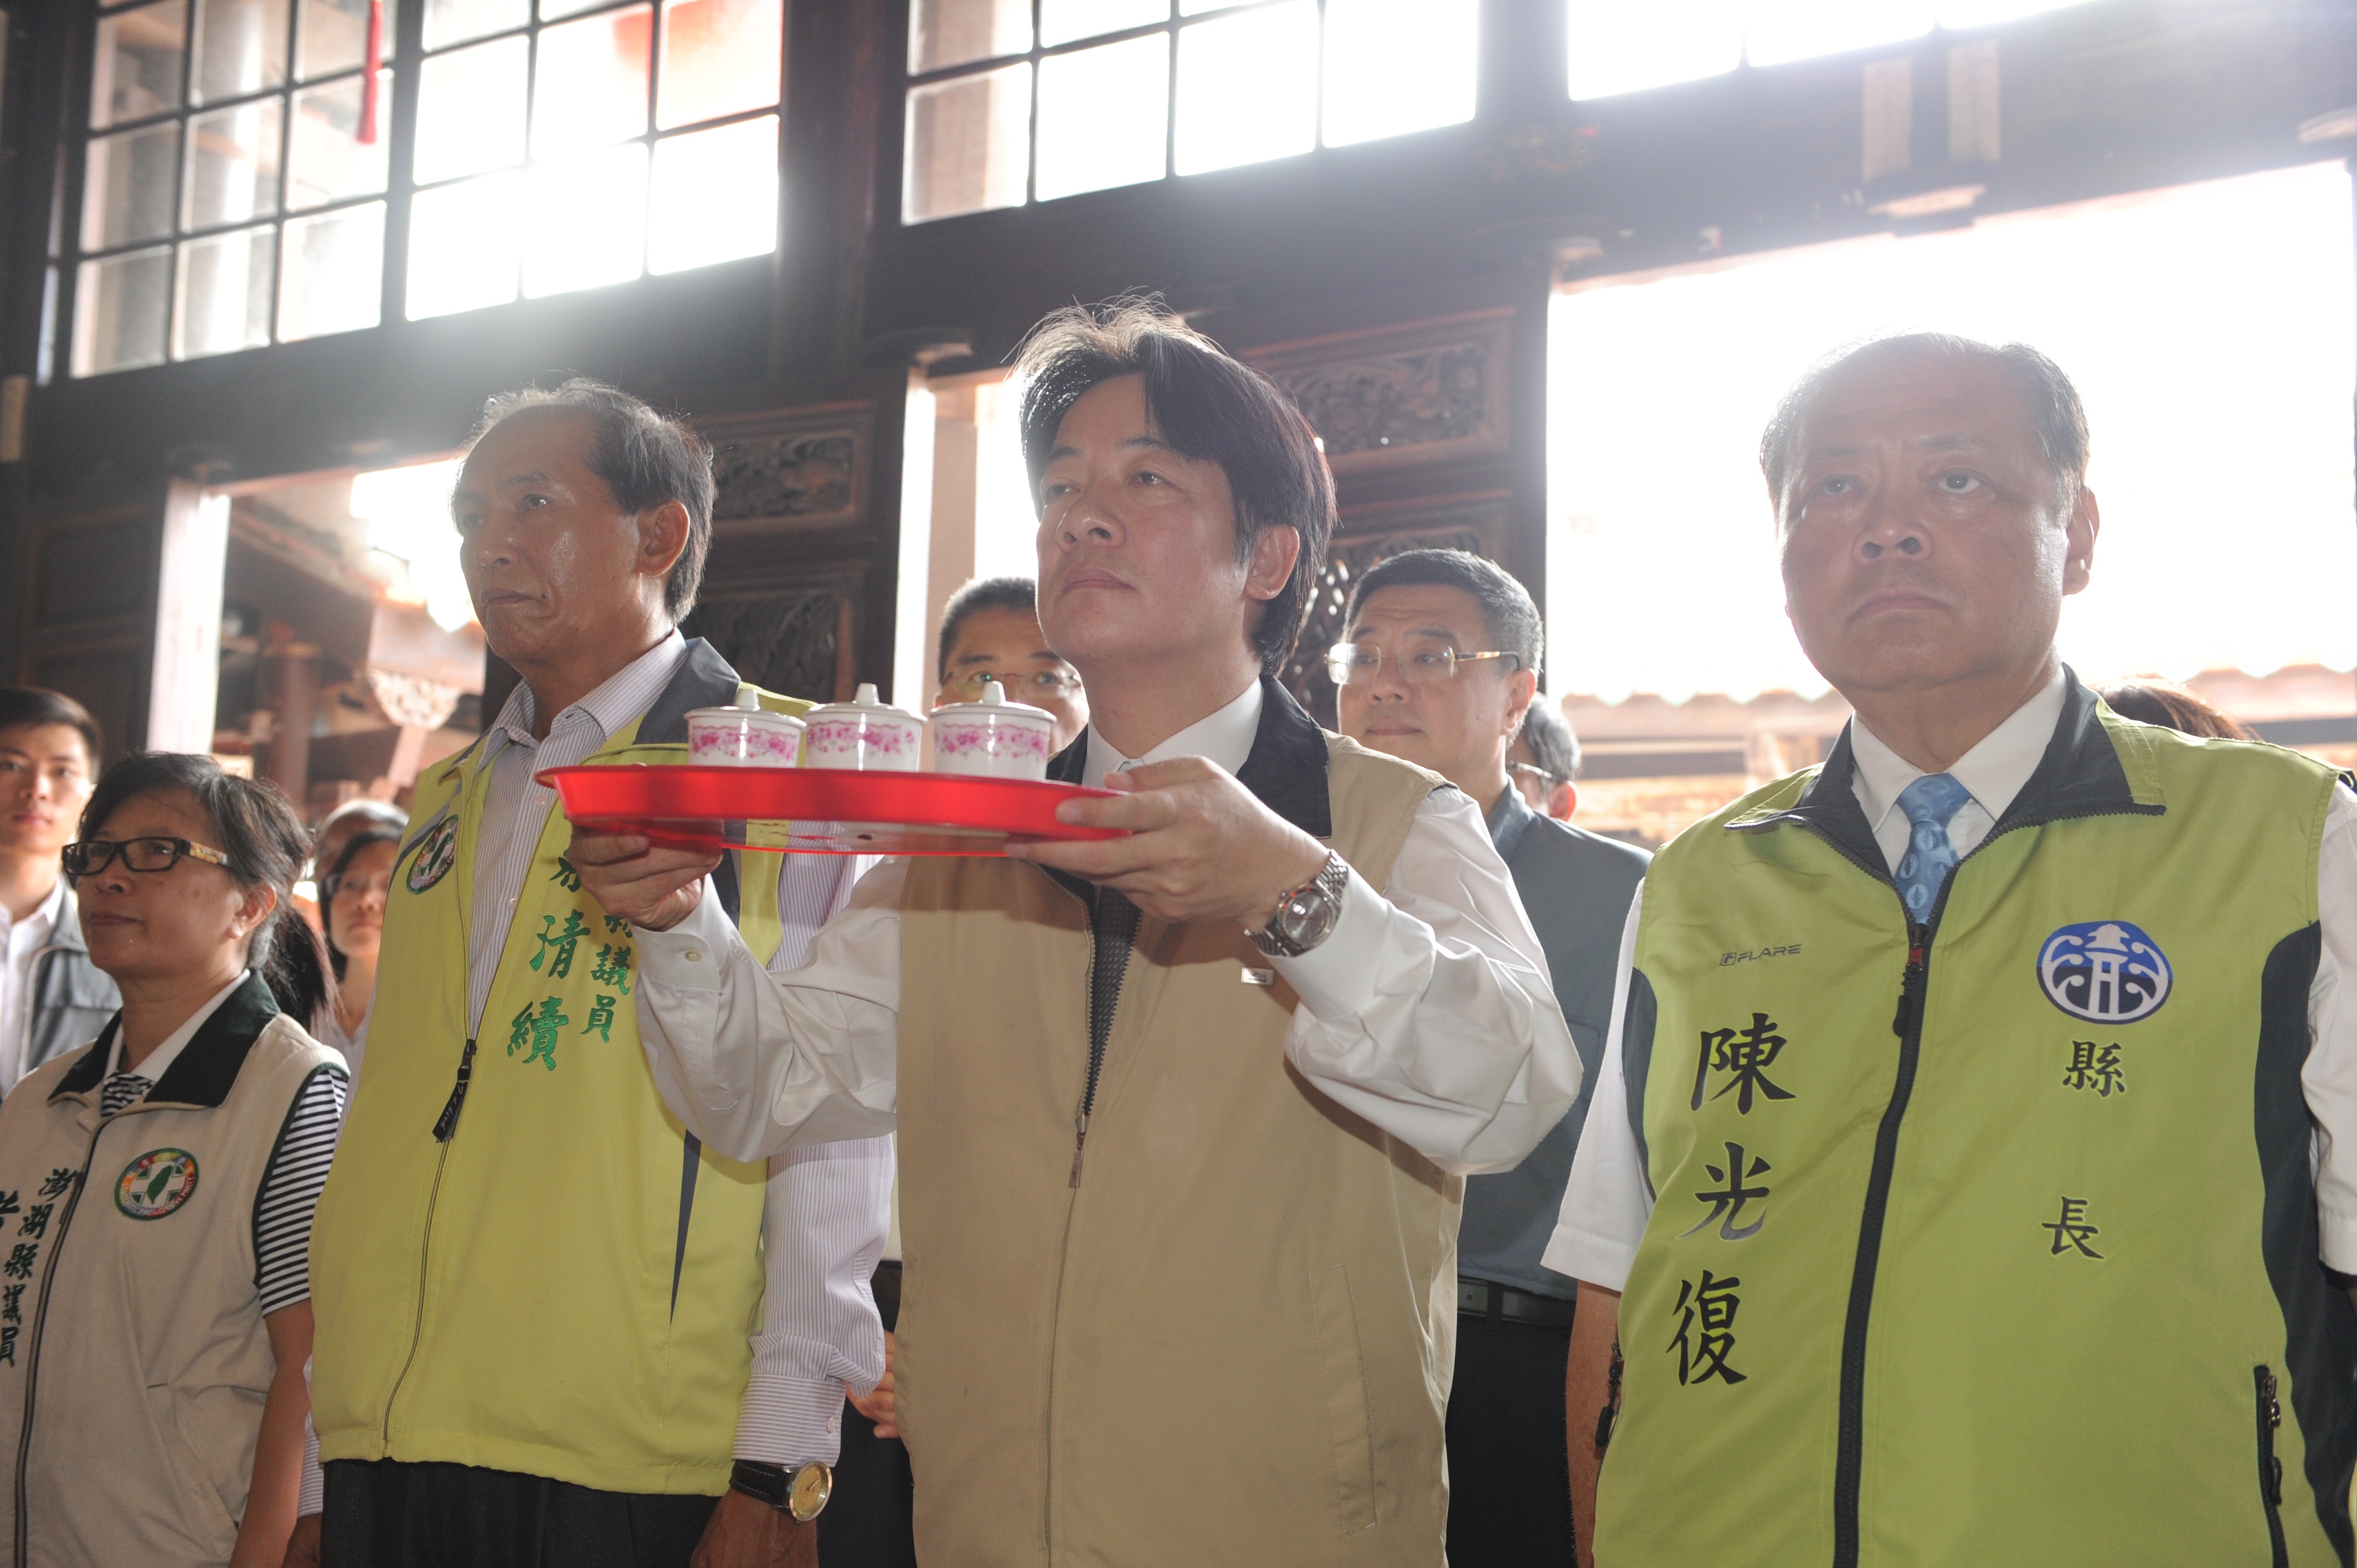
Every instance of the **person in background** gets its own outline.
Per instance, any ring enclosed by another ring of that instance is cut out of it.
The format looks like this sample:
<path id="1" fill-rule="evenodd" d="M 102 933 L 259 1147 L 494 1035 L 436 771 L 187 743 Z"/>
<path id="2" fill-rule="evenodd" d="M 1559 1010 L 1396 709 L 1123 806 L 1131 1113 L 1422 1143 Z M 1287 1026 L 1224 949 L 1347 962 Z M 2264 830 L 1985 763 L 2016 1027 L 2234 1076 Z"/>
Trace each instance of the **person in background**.
<path id="1" fill-rule="evenodd" d="M 1077 671 L 1048 646 L 1036 609 L 1036 586 L 1031 579 L 1013 575 L 971 581 L 951 597 L 944 608 L 938 646 L 938 705 L 979 701 L 985 681 L 996 679 L 1002 684 L 1006 700 L 1042 708 L 1054 715 L 1053 750 L 1067 747 L 1089 722 L 1088 702 Z"/>
<path id="2" fill-rule="evenodd" d="M 2325 764 L 2277 747 L 2191 739 L 2112 714 L 2056 656 L 2062 601 L 2090 583 L 2101 517 L 2086 481 L 2089 426 L 2070 378 L 2036 349 L 1915 333 L 1848 348 L 1804 374 L 1779 405 L 1760 446 L 1781 568 L 1781 597 L 1805 653 L 1855 713 L 1823 764 L 1754 791 L 1676 837 L 1655 859 L 1625 926 L 1620 1004 L 1547 1264 L 1582 1282 L 1566 1394 L 1585 1551 L 1608 1565 L 2263 1563 L 2311 1568 L 2351 1562 L 2357 1316 L 2345 1287 L 2357 1258 L 2357 799 Z"/>
<path id="3" fill-rule="evenodd" d="M 1528 806 L 1541 814 L 1566 823 L 1573 819 L 1577 804 L 1577 780 L 1582 763 L 1580 745 L 1569 721 L 1554 703 L 1533 702 L 1508 753 L 1507 770 Z"/>
<path id="4" fill-rule="evenodd" d="M 2261 738 L 2255 732 L 2191 691 L 2173 683 L 2154 680 L 2119 682 L 2098 690 L 2097 694 L 2120 717 L 2157 725 L 2198 737 L 2250 741 Z"/>
<path id="5" fill-rule="evenodd" d="M 365 1049 L 367 1023 L 374 990 L 385 913 L 401 841 L 400 829 L 371 825 L 346 836 L 317 886 L 327 927 L 327 949 L 338 980 L 337 1003 L 324 1022 L 323 1039 L 344 1055 L 349 1070 L 357 1077 Z"/>
<path id="6" fill-rule="evenodd" d="M 294 1526 L 308 1401 L 303 1374 L 312 1338 L 307 1250 L 313 1210 L 335 1147 L 349 1081 L 339 1059 L 303 1027 L 332 1000 L 326 959 L 290 898 L 310 847 L 300 821 L 271 787 L 226 775 L 207 757 L 153 753 L 119 762 L 96 787 L 62 862 L 78 882 L 90 958 L 119 985 L 123 1004 L 94 1040 L 40 1067 L 0 1107 L 0 1213 L 8 1251 L 0 1271 L 0 1452 L 16 1481 L 0 1491 L 0 1534 L 9 1563 L 172 1568 L 277 1568 Z"/>
<path id="7" fill-rule="evenodd" d="M 1481 806 L 1491 842 L 1511 871 L 1583 1064 L 1583 1090 L 1570 1111 L 1514 1169 L 1467 1178 L 1457 1261 L 1458 1316 L 1454 1380 L 1447 1413 L 1448 1471 L 1448 1561 L 1456 1568 L 1567 1568 L 1574 1558 L 1562 1391 L 1577 1296 L 1575 1281 L 1543 1266 L 1540 1257 L 1561 1202 L 1609 1023 L 1620 920 L 1649 860 L 1645 853 L 1538 814 L 1509 781 L 1509 745 L 1549 710 L 1534 698 L 1544 639 L 1538 610 L 1523 586 L 1495 564 L 1460 550 L 1421 549 L 1386 558 L 1359 577 L 1345 613 L 1346 640 L 1329 652 L 1343 735 L 1442 774 Z"/>
<path id="8" fill-rule="evenodd" d="M 60 693 L 38 688 L 0 688 L 0 1095 L 33 1069 L 90 1040 L 121 1002 L 113 982 L 91 963 L 82 940 L 74 889 L 59 869 L 59 851 L 71 837 L 96 776 L 100 742 L 96 725 L 83 706 Z"/>
<path id="9" fill-rule="evenodd" d="M 371 830 L 388 831 L 398 836 L 406 825 L 407 814 L 390 803 L 361 796 L 344 803 L 332 811 L 316 832 L 314 857 L 307 884 L 298 885 L 296 906 L 324 940 L 328 934 L 323 904 L 304 896 L 306 889 L 316 894 L 318 879 L 328 874 L 352 835 Z"/>

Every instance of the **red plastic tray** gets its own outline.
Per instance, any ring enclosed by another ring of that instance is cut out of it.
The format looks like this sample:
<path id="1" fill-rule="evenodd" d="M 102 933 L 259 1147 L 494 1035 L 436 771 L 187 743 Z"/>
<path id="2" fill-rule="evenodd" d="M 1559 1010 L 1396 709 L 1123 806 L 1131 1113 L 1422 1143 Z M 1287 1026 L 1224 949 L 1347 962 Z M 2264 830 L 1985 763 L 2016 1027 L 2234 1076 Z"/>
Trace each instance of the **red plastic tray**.
<path id="1" fill-rule="evenodd" d="M 1057 805 L 1075 797 L 1112 798 L 1112 791 L 1056 783 L 932 773 L 735 767 L 624 765 L 572 767 L 544 770 L 537 779 L 557 790 L 568 819 L 584 827 L 645 835 L 662 843 L 709 851 L 729 846 L 804 853 L 863 854 L 997 854 L 1009 841 L 1092 840 L 1126 836 L 1123 831 L 1076 827 L 1055 820 Z"/>

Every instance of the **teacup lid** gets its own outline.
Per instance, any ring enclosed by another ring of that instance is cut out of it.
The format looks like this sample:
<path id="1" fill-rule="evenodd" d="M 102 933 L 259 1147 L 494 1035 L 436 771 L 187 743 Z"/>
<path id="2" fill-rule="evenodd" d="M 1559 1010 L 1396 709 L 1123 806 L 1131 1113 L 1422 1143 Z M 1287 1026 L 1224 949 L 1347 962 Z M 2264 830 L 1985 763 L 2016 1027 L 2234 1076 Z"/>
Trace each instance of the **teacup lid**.
<path id="1" fill-rule="evenodd" d="M 990 680 L 984 683 L 981 696 L 973 702 L 949 704 L 932 710 L 929 717 L 935 719 L 971 717 L 977 707 L 990 709 L 995 716 L 1019 724 L 1036 721 L 1052 726 L 1053 715 L 1042 708 L 1008 701 L 1000 682 Z"/>
<path id="2" fill-rule="evenodd" d="M 766 720 L 798 725 L 803 723 L 801 719 L 789 714 L 770 713 L 761 706 L 758 688 L 748 683 L 741 683 L 734 705 L 709 707 L 691 710 L 686 716 L 692 719 L 723 717 L 733 720 L 745 714 L 762 714 Z"/>
<path id="3" fill-rule="evenodd" d="M 874 717 L 893 716 L 921 724 L 925 721 L 920 715 L 881 702 L 877 686 L 871 682 L 861 682 L 852 701 L 833 703 L 811 710 L 807 716 L 812 719 L 832 716 L 847 716 L 859 715 Z"/>

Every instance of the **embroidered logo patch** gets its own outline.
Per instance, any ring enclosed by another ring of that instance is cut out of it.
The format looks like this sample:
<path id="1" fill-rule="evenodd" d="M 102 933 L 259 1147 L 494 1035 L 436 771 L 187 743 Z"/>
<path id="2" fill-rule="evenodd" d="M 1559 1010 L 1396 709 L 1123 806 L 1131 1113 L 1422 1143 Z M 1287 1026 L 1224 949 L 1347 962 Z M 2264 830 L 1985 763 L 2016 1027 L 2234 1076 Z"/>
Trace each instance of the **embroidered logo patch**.
<path id="1" fill-rule="evenodd" d="M 183 1206 L 197 1188 L 198 1163 L 189 1152 L 175 1148 L 159 1148 L 139 1155 L 124 1168 L 116 1184 L 115 1198 L 119 1210 L 135 1219 L 154 1219 L 167 1216 Z"/>
<path id="2" fill-rule="evenodd" d="M 429 831 L 416 851 L 405 878 L 407 888 L 414 893 L 423 893 L 439 883 L 455 865 L 459 823 L 453 814 Z"/>
<path id="3" fill-rule="evenodd" d="M 2053 931 L 2041 946 L 2038 959 L 2038 978 L 2044 993 L 2058 1009 L 2075 1018 L 2108 1026 L 2134 1022 L 2156 1013 L 2171 993 L 2172 970 L 2158 944 L 2136 926 L 2118 919 L 2067 925 Z"/>

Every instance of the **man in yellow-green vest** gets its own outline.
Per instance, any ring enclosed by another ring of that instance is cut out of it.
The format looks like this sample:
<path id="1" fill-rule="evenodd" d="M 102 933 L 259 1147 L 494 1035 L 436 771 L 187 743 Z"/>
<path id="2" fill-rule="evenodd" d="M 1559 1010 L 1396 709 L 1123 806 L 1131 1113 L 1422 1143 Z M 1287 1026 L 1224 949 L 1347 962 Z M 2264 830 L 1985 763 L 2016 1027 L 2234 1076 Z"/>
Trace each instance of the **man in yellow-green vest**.
<path id="1" fill-rule="evenodd" d="M 2083 410 L 2067 376 L 2036 349 L 1925 334 L 1874 339 L 1813 370 L 1784 400 L 1761 442 L 1790 615 L 1806 654 L 1856 712 L 1822 765 L 1754 792 L 1673 841 L 1654 860 L 1627 922 L 1615 1021 L 1546 1264 L 1582 1282 L 1566 1385 L 1582 1562 L 1857 1568 L 2130 1563 L 2349 1565 L 2357 1407 L 2357 1013 L 2342 978 L 2357 961 L 2357 797 L 2322 763 L 2259 744 L 2196 740 L 2112 714 L 2055 654 L 2061 600 L 2089 583 L 2098 528 Z"/>
<path id="2" fill-rule="evenodd" d="M 682 639 L 709 540 L 714 489 L 708 448 L 686 427 L 610 387 L 579 381 L 492 401 L 452 497 L 464 568 L 489 643 L 523 679 L 482 740 L 422 779 L 393 884 L 366 1069 L 314 1230 L 315 1395 L 325 1513 L 305 1518 L 295 1548 L 344 1568 L 432 1563 L 457 1568 L 685 1568 L 815 1562 L 812 1499 L 823 1498 L 845 1384 L 863 1394 L 882 1373 L 882 1329 L 866 1285 L 888 1227 L 890 1172 L 888 1140 L 827 1144 L 764 1164 L 717 1158 L 664 1109 L 638 1036 L 636 940 L 627 922 L 602 910 L 564 854 L 570 830 L 535 773 L 565 764 L 683 762 L 686 712 L 737 701 L 738 677 L 707 643 Z M 832 862 L 745 854 L 723 861 L 719 899 L 752 950 L 792 961 L 842 894 Z"/>

